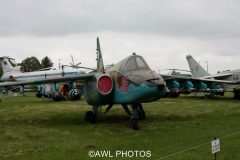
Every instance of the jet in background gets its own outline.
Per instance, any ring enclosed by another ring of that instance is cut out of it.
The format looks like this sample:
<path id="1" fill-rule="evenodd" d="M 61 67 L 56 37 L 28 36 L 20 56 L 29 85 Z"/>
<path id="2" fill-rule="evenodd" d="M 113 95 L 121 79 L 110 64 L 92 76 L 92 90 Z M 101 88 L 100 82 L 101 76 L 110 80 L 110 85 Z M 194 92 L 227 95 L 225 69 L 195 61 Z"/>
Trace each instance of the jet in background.
<path id="1" fill-rule="evenodd" d="M 204 70 L 202 66 L 193 59 L 192 56 L 188 55 L 187 58 L 192 75 L 193 76 L 191 76 L 184 74 L 170 74 L 166 75 L 162 74 L 161 75 L 164 79 L 166 82 L 169 91 L 168 94 L 169 97 L 177 97 L 181 94 L 188 94 L 194 92 L 202 92 L 207 93 L 208 98 L 213 98 L 217 96 L 217 95 L 224 96 L 224 92 L 226 91 L 230 91 L 234 92 L 234 98 L 236 99 L 240 99 L 240 92 L 239 88 L 240 84 L 239 78 L 239 73 L 238 71 L 230 72 L 225 72 L 221 74 L 213 75 L 211 75 Z"/>
<path id="2" fill-rule="evenodd" d="M 66 75 L 74 75 L 83 74 L 84 72 L 76 68 L 63 67 L 65 66 L 63 65 L 61 69 L 52 68 L 48 68 L 36 71 L 30 72 L 24 72 L 24 68 L 23 66 L 19 66 L 13 67 L 11 63 L 10 64 L 10 60 L 13 60 L 13 58 L 5 57 L 0 57 L 0 63 L 2 67 L 3 71 L 3 74 L 1 78 L 1 81 L 16 81 L 35 80 L 41 80 L 46 78 L 59 77 Z"/>
<path id="3" fill-rule="evenodd" d="M 209 74 L 191 55 L 187 55 L 186 58 L 188 62 L 189 67 L 191 71 L 192 77 L 197 78 L 201 78 L 203 82 L 202 86 L 204 86 L 204 82 L 206 86 L 201 88 L 209 88 L 210 90 L 214 90 L 219 93 L 222 92 L 223 95 L 225 91 L 233 92 L 234 94 L 234 99 L 240 99 L 240 83 L 239 85 L 240 79 L 240 70 L 234 70 L 230 71 L 230 70 L 220 73 L 213 75 Z M 219 80 L 231 82 L 236 82 L 234 83 L 218 83 L 216 82 L 215 84 L 211 83 L 205 83 L 204 80 Z"/>
<path id="4" fill-rule="evenodd" d="M 3 71 L 3 76 L 1 77 L 1 81 L 8 82 L 17 82 L 32 81 L 32 80 L 36 81 L 40 81 L 49 78 L 59 78 L 64 76 L 85 74 L 85 72 L 77 68 L 71 67 L 62 66 L 62 68 L 61 69 L 49 68 L 31 72 L 24 72 L 24 68 L 23 66 L 19 66 L 13 67 L 10 61 L 15 59 L 7 57 L 0 57 L 0 63 L 2 67 Z M 51 98 L 54 100 L 59 100 L 60 95 L 55 95 L 56 93 L 54 92 L 58 87 L 61 92 L 62 98 L 68 91 L 68 96 L 70 100 L 76 100 L 80 98 L 81 94 L 79 90 L 78 84 L 74 83 L 68 84 L 60 84 L 58 83 L 55 85 L 46 84 L 42 85 L 38 85 L 37 90 L 37 94 L 35 95 L 39 98 L 43 97 L 42 96 L 46 97 Z M 24 94 L 24 87 L 20 85 L 20 93 Z"/>
<path id="5" fill-rule="evenodd" d="M 160 71 L 160 69 L 158 73 L 163 77 L 165 81 L 169 91 L 167 96 L 170 97 L 176 98 L 177 97 L 181 94 L 190 94 L 194 90 L 193 85 L 189 80 L 183 79 L 182 78 L 176 79 L 173 77 L 191 77 L 191 74 L 187 73 L 182 73 L 179 71 L 189 72 L 191 71 L 186 70 L 171 68 L 173 69 L 165 69 L 161 70 L 161 71 L 165 71 L 169 70 L 171 71 L 167 74 L 160 73 Z"/>

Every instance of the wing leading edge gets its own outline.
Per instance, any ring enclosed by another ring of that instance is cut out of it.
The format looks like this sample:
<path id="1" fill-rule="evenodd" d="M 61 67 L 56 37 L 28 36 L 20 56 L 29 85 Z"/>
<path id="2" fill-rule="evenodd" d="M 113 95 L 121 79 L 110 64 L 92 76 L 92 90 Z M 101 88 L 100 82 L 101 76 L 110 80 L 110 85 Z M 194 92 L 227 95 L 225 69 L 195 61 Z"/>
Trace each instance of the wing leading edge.
<path id="1" fill-rule="evenodd" d="M 172 80 L 187 80 L 194 81 L 209 82 L 214 82 L 219 83 L 232 84 L 232 85 L 236 84 L 240 84 L 240 81 L 229 81 L 225 80 L 209 79 L 204 78 L 190 77 L 183 76 L 169 75 L 161 75 L 164 79 L 165 81 Z"/>
<path id="2" fill-rule="evenodd" d="M 70 76 L 65 76 L 58 78 L 60 77 L 54 78 L 48 78 L 41 80 L 34 80 L 14 82 L 15 81 L 11 82 L 6 82 L 0 83 L 0 87 L 4 87 L 13 86 L 21 85 L 36 84 L 51 83 L 64 82 L 68 81 L 85 80 L 90 79 L 95 77 L 95 74 L 94 73 L 91 73 L 87 74 L 78 75 Z"/>

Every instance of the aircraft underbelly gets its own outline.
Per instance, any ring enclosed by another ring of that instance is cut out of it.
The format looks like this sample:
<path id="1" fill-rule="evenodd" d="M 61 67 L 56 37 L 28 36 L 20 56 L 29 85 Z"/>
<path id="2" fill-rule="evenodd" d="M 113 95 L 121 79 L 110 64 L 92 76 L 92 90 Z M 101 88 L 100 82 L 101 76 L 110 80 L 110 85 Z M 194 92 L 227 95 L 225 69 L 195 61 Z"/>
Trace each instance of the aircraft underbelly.
<path id="1" fill-rule="evenodd" d="M 240 88 L 240 85 L 234 85 L 226 84 L 222 84 L 223 89 L 227 91 L 232 91 L 237 88 Z"/>
<path id="2" fill-rule="evenodd" d="M 113 102 L 116 103 L 122 104 L 122 103 L 126 104 L 135 103 L 142 103 L 152 101 L 160 98 L 161 97 L 161 93 L 159 91 L 157 87 L 150 87 L 143 83 L 139 86 L 134 86 L 136 85 L 132 84 L 129 85 L 127 90 L 121 90 L 121 88 L 116 88 L 114 91 Z"/>

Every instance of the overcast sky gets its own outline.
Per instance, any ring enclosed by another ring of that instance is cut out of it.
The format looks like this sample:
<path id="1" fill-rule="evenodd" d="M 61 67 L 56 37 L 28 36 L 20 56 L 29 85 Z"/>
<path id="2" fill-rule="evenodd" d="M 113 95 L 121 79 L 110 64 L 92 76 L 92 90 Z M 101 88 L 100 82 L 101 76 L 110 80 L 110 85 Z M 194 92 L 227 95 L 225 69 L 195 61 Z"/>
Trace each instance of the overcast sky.
<path id="1" fill-rule="evenodd" d="M 0 56 L 10 56 L 16 59 L 17 62 L 21 62 L 25 57 L 35 56 L 40 59 L 46 56 L 50 57 L 57 66 L 60 58 L 62 63 L 69 64 L 71 59 L 70 55 L 74 55 L 75 63 L 82 62 L 82 66 L 96 67 L 96 37 L 99 35 L 105 64 L 115 63 L 129 55 L 133 52 L 143 56 L 152 69 L 158 69 L 175 68 L 188 69 L 186 55 L 190 54 L 198 60 L 205 68 L 207 60 L 209 64 L 209 72 L 214 73 L 219 70 L 234 69 L 240 68 L 240 1 L 236 0 L 186 0 L 182 1 L 178 0 L 84 0 L 43 0 L 39 1 L 31 0 L 0 0 Z"/>

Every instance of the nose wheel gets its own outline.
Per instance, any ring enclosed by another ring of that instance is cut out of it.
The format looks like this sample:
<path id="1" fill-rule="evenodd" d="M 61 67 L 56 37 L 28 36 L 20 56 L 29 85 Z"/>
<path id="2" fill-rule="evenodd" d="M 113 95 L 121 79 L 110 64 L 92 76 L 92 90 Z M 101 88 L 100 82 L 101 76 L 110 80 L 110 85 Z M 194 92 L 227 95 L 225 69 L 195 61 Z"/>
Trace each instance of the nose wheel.
<path id="1" fill-rule="evenodd" d="M 137 103 L 139 104 L 132 104 L 131 107 L 132 105 L 133 112 L 131 116 L 130 122 L 131 126 L 134 130 L 138 130 L 139 129 L 138 122 L 140 120 L 145 120 L 146 118 L 145 112 L 141 103 Z"/>
<path id="2" fill-rule="evenodd" d="M 135 130 L 139 130 L 138 123 L 138 119 L 136 118 L 131 118 L 130 122 L 133 129 Z"/>

